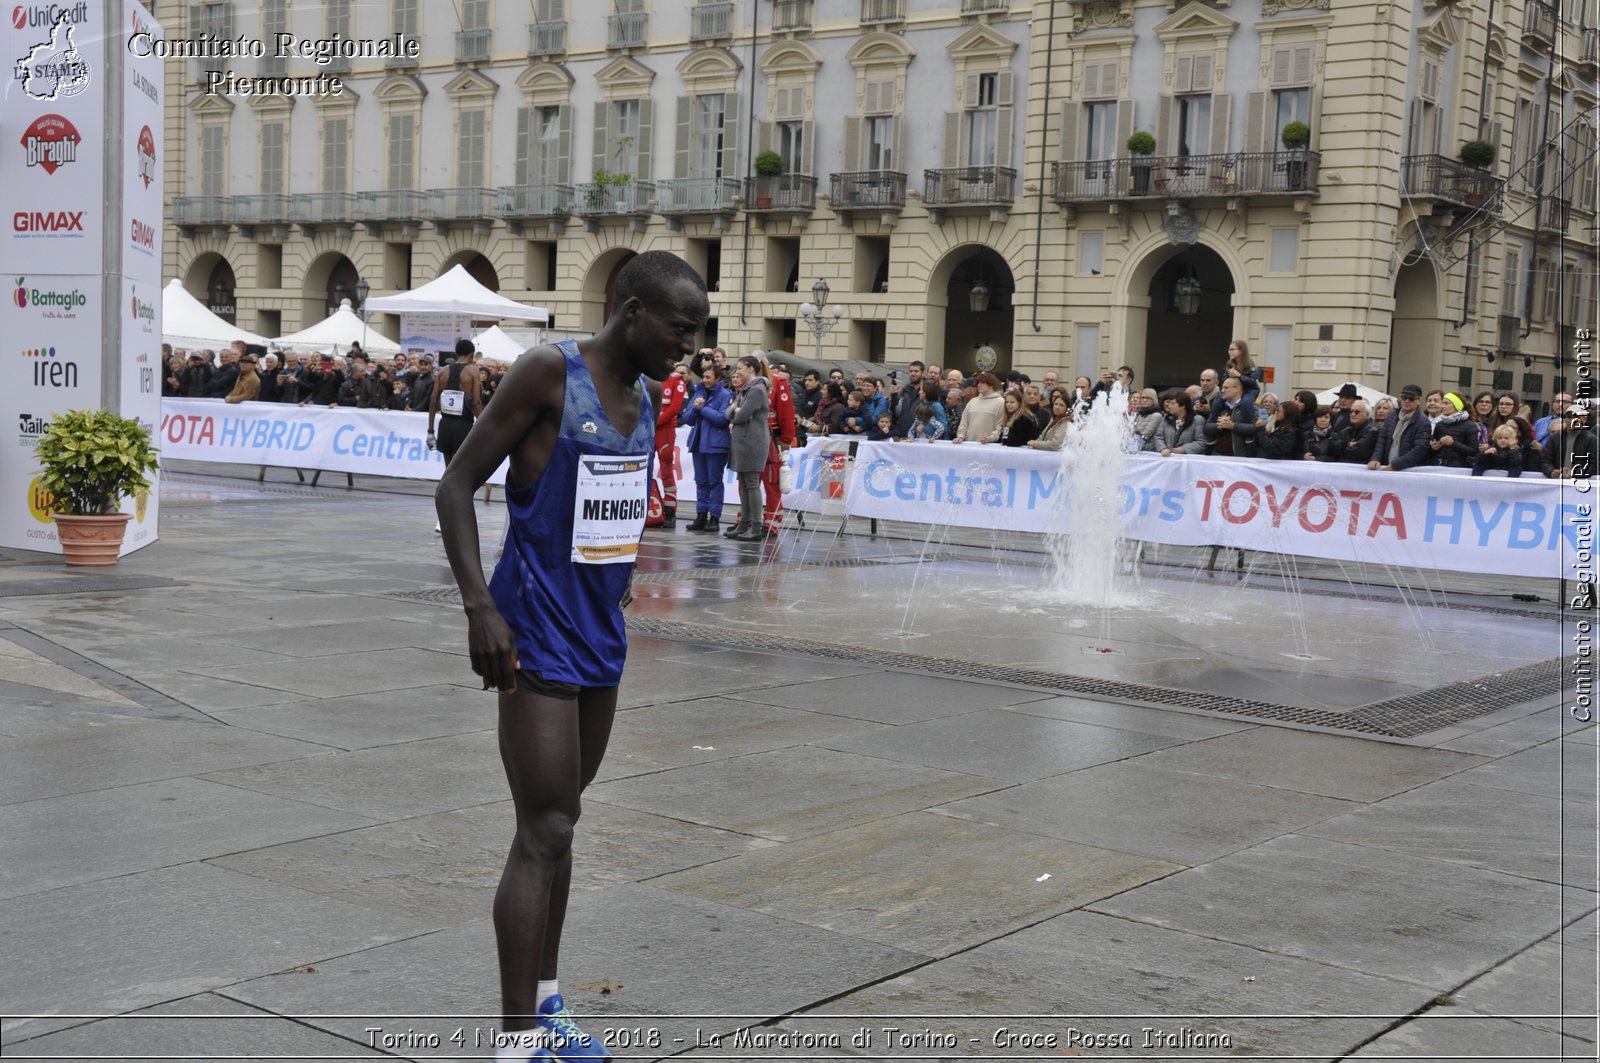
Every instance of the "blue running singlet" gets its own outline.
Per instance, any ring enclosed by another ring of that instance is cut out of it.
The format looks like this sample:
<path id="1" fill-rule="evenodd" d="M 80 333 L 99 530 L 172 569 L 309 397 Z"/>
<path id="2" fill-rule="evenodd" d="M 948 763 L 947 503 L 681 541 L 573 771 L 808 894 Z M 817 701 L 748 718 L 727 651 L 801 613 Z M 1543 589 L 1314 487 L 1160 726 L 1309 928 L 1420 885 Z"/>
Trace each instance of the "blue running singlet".
<path id="1" fill-rule="evenodd" d="M 619 684 L 628 647 L 620 602 L 630 578 L 646 516 L 655 436 L 655 417 L 647 389 L 642 399 L 639 421 L 631 435 L 623 437 L 606 416 L 576 341 L 564 339 L 557 344 L 567 364 L 562 422 L 547 465 L 535 484 L 514 488 L 507 485 L 508 527 L 503 552 L 489 585 L 494 602 L 515 636 L 520 668 L 538 673 L 543 679 L 593 687 L 610 687 Z"/>

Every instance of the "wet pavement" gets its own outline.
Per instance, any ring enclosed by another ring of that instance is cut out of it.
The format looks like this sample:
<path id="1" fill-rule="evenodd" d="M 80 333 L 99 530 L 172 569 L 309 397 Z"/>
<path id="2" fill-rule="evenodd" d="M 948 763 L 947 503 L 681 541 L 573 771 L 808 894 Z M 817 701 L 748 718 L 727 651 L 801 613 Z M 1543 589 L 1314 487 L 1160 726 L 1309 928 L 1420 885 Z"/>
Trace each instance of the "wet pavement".
<path id="1" fill-rule="evenodd" d="M 1569 645 L 1551 582 L 1392 571 L 1228 551 L 1152 550 L 1126 585 L 1137 609 L 1087 610 L 1056 589 L 1039 543 L 1006 536 L 814 519 L 761 546 L 668 529 L 647 532 L 631 616 L 632 649 L 607 762 L 583 803 L 562 969 L 567 998 L 623 1059 L 921 1058 L 1596 1058 L 1596 730 L 1565 711 L 1560 656 Z M 467 667 L 465 629 L 423 485 L 329 478 L 316 489 L 276 472 L 193 466 L 167 474 L 160 541 L 107 572 L 66 571 L 55 557 L 0 551 L 0 1058 L 415 1058 L 491 1056 L 499 996 L 489 907 L 513 825 L 493 733 L 495 703 Z M 499 502 L 478 505 L 487 561 L 505 518 Z"/>

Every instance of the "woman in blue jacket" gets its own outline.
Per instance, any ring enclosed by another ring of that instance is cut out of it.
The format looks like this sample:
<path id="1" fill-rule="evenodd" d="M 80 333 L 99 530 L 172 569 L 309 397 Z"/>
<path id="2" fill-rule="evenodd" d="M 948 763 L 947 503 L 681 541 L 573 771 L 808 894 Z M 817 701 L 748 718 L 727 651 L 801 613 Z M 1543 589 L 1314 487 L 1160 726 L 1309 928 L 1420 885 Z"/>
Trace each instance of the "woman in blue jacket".
<path id="1" fill-rule="evenodd" d="M 684 424 L 691 426 L 688 447 L 693 459 L 696 488 L 696 518 L 687 527 L 689 531 L 716 531 L 719 525 L 724 493 L 724 475 L 729 456 L 731 438 L 727 411 L 732 397 L 731 391 L 719 378 L 714 366 L 707 362 L 701 374 L 701 380 L 685 403 L 681 418 Z"/>

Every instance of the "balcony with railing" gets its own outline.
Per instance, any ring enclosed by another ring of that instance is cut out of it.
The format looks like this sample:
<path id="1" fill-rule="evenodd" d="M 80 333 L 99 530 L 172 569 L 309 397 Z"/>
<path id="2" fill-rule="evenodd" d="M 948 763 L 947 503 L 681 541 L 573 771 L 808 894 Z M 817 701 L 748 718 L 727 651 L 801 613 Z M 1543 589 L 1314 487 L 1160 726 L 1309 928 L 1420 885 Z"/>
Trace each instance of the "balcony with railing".
<path id="1" fill-rule="evenodd" d="M 733 0 L 704 0 L 691 7 L 690 40 L 695 42 L 724 39 L 733 36 Z"/>
<path id="2" fill-rule="evenodd" d="M 533 56 L 548 56 L 565 54 L 567 50 L 567 22 L 563 20 L 551 20 L 549 21 L 537 21 L 529 25 L 529 36 L 528 55 Z"/>
<path id="3" fill-rule="evenodd" d="M 1584 28 L 1581 33 L 1580 62 L 1591 67 L 1600 65 L 1600 29 L 1594 28 Z"/>
<path id="4" fill-rule="evenodd" d="M 670 230 L 679 231 L 683 217 L 696 216 L 711 216 L 717 228 L 725 227 L 727 219 L 738 211 L 743 182 L 739 178 L 723 177 L 666 179 L 655 182 L 655 211 L 668 219 Z"/>
<path id="5" fill-rule="evenodd" d="M 493 30 L 489 28 L 459 29 L 455 34 L 455 62 L 460 63 L 470 63 L 487 62 L 490 58 Z"/>
<path id="6" fill-rule="evenodd" d="M 1402 192 L 1411 199 L 1429 199 L 1457 207 L 1483 211 L 1495 215 L 1499 212 L 1503 182 L 1486 170 L 1468 166 L 1448 157 L 1436 155 L 1413 155 L 1404 157 L 1402 172 Z"/>
<path id="7" fill-rule="evenodd" d="M 1553 234 L 1564 234 L 1568 229 L 1571 217 L 1572 207 L 1570 200 L 1546 195 L 1540 204 L 1538 212 L 1538 231 Z"/>
<path id="8" fill-rule="evenodd" d="M 312 228 L 324 225 L 334 226 L 351 225 L 356 221 L 356 197 L 353 193 L 341 192 L 295 193 L 290 201 L 290 220 L 304 228 Z"/>
<path id="9" fill-rule="evenodd" d="M 233 221 L 242 227 L 255 225 L 272 226 L 285 226 L 291 222 L 290 197 L 285 194 L 254 194 L 250 195 L 234 195 L 229 198 L 229 212 Z"/>
<path id="10" fill-rule="evenodd" d="M 786 214 L 808 216 L 814 211 L 816 203 L 817 178 L 809 175 L 790 173 L 773 175 L 759 175 L 751 179 L 746 197 L 745 211 L 759 215 L 779 215 Z"/>
<path id="11" fill-rule="evenodd" d="M 607 47 L 612 49 L 641 48 L 645 45 L 648 33 L 648 12 L 630 12 L 608 16 L 607 22 L 608 28 Z"/>
<path id="12" fill-rule="evenodd" d="M 317 68 L 318 72 L 333 75 L 347 75 L 352 72 L 353 64 L 351 57 L 340 55 L 329 56 L 325 65 L 319 64 Z"/>
<path id="13" fill-rule="evenodd" d="M 591 182 L 574 185 L 574 210 L 584 221 L 588 231 L 596 231 L 602 218 L 627 219 L 631 229 L 642 229 L 643 222 L 653 211 L 652 202 L 656 197 L 655 183 L 649 181 L 629 180 L 621 184 Z"/>
<path id="14" fill-rule="evenodd" d="M 978 212 L 987 213 L 995 220 L 1002 220 L 1015 200 L 1016 170 L 995 165 L 924 170 L 924 204 L 928 209 L 931 223 L 940 225 L 947 215 Z"/>
<path id="15" fill-rule="evenodd" d="M 1145 198 L 1170 200 L 1316 194 L 1321 154 L 1308 151 L 1275 151 L 1216 155 L 1169 157 L 1146 156 L 1056 163 L 1052 199 L 1061 207 L 1091 202 L 1114 202 Z"/>
<path id="16" fill-rule="evenodd" d="M 884 224 L 892 224 L 905 206 L 907 177 L 902 172 L 883 170 L 832 173 L 830 183 L 830 206 L 847 224 L 856 213 L 877 212 Z"/>
<path id="17" fill-rule="evenodd" d="M 384 57 L 384 68 L 390 70 L 398 70 L 413 69 L 420 66 L 419 59 L 403 54 Z"/>
<path id="18" fill-rule="evenodd" d="M 363 222 L 370 228 L 380 226 L 385 223 L 416 227 L 425 214 L 426 198 L 424 193 L 414 190 L 394 189 L 359 193 L 357 206 L 357 220 Z"/>
<path id="19" fill-rule="evenodd" d="M 486 231 L 496 216 L 497 194 L 495 189 L 483 187 L 447 187 L 427 190 L 424 215 L 441 233 L 453 227 L 472 227 Z"/>
<path id="20" fill-rule="evenodd" d="M 258 76 L 265 77 L 283 77 L 287 75 L 287 57 L 276 55 L 274 51 L 269 51 L 258 60 L 257 67 Z"/>
<path id="21" fill-rule="evenodd" d="M 1533 45 L 1553 48 L 1559 36 L 1560 31 L 1558 15 L 1553 7 L 1537 0 L 1528 0 L 1525 7 L 1523 26 L 1524 41 Z"/>
<path id="22" fill-rule="evenodd" d="M 813 25 L 814 9 L 814 0 L 775 0 L 773 7 L 772 28 L 776 32 L 810 31 Z"/>
<path id="23" fill-rule="evenodd" d="M 232 220 L 230 196 L 178 196 L 173 199 L 173 222 L 180 227 L 211 226 L 228 226 Z"/>
<path id="24" fill-rule="evenodd" d="M 961 0 L 961 12 L 963 16 L 1006 13 L 1009 9 L 1009 0 Z"/>
<path id="25" fill-rule="evenodd" d="M 544 221 L 551 232 L 557 233 L 563 228 L 574 207 L 574 187 L 567 184 L 530 184 L 499 187 L 496 214 L 506 220 L 512 235 L 518 235 L 526 223 Z"/>
<path id="26" fill-rule="evenodd" d="M 864 26 L 898 23 L 904 22 L 906 17 L 906 0 L 862 0 L 860 23 Z"/>

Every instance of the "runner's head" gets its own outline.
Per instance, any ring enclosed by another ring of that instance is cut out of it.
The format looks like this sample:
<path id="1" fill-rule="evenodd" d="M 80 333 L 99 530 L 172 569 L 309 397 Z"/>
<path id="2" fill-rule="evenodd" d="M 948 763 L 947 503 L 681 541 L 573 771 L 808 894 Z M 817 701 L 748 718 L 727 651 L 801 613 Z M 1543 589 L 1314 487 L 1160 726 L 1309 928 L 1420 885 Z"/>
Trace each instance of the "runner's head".
<path id="1" fill-rule="evenodd" d="M 457 361 L 465 363 L 473 361 L 475 354 L 475 347 L 471 340 L 466 338 L 457 339 L 454 349 Z"/>
<path id="2" fill-rule="evenodd" d="M 614 321 L 620 319 L 624 345 L 636 368 L 654 380 L 666 380 L 677 361 L 695 354 L 694 342 L 710 313 L 704 281 L 696 271 L 676 255 L 661 250 L 641 253 L 627 262 L 617 276 Z"/>

